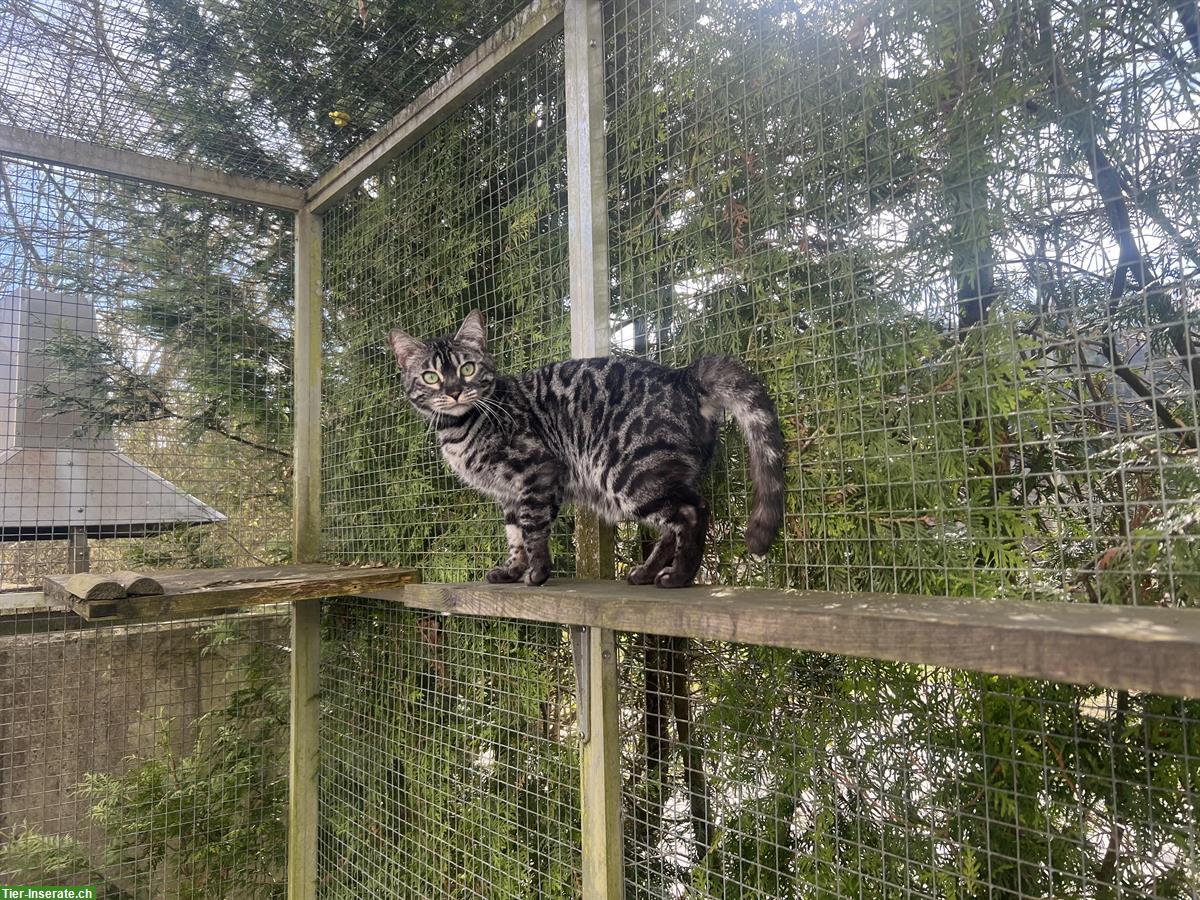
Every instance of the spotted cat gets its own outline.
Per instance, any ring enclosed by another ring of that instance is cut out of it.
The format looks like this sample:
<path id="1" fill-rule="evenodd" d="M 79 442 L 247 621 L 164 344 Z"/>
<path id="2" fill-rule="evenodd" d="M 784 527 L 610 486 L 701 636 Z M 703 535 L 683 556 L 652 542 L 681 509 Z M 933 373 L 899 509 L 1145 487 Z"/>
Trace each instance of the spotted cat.
<path id="1" fill-rule="evenodd" d="M 472 311 L 454 336 L 420 340 L 397 328 L 391 332 L 390 343 L 400 367 L 403 387 L 414 408 L 433 423 L 442 454 L 453 471 L 467 484 L 497 501 L 503 510 L 509 551 L 507 560 L 487 573 L 488 582 L 544 583 L 552 570 L 548 542 L 552 522 L 563 503 L 577 503 L 610 522 L 634 519 L 662 532 L 648 559 L 629 573 L 629 582 L 670 588 L 691 585 L 700 567 L 710 508 L 698 490 L 702 474 L 713 456 L 720 420 L 726 410 L 733 416 L 748 442 L 754 501 L 745 536 L 750 552 L 765 554 L 781 525 L 784 513 L 783 444 L 777 413 L 762 384 L 739 361 L 723 356 L 706 356 L 679 370 L 641 359 L 619 356 L 558 362 L 518 375 L 501 375 L 487 352 L 483 314 Z"/>

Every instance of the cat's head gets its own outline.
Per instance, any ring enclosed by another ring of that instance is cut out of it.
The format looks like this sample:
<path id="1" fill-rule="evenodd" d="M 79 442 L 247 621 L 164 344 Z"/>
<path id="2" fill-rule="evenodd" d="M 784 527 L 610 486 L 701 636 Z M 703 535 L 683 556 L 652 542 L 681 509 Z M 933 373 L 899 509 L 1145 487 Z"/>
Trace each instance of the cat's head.
<path id="1" fill-rule="evenodd" d="M 398 328 L 391 331 L 389 341 L 400 366 L 403 386 L 410 400 L 419 411 L 428 416 L 438 413 L 453 416 L 463 415 L 491 395 L 497 375 L 494 364 L 486 350 L 486 332 L 483 314 L 473 309 L 454 336 L 423 340 L 415 338 Z"/>

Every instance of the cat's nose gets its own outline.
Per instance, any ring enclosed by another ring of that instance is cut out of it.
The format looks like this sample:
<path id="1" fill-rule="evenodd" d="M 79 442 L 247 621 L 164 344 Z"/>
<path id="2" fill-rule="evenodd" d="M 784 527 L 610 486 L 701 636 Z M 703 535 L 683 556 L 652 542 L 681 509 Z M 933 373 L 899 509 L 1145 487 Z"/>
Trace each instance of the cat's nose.
<path id="1" fill-rule="evenodd" d="M 445 394 L 453 400 L 457 401 L 461 394 L 461 389 L 459 390 L 453 390 L 455 391 L 447 390 Z"/>

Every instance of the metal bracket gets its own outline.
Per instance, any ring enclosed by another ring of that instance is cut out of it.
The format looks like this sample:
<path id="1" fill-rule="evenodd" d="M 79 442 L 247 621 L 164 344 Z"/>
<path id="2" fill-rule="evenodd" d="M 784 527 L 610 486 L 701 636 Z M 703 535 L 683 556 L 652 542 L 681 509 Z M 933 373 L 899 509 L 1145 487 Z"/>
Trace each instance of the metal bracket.
<path id="1" fill-rule="evenodd" d="M 577 728 L 582 743 L 587 744 L 590 738 L 590 716 L 591 712 L 590 679 L 589 630 L 586 626 L 573 625 L 569 628 L 577 687 L 576 700 Z"/>

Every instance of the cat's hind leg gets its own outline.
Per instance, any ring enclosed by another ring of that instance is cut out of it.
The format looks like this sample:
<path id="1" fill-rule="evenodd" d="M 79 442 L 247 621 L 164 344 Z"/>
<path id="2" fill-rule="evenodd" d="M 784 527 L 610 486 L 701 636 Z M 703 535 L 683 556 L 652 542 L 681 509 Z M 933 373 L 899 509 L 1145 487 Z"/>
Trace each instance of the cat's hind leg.
<path id="1" fill-rule="evenodd" d="M 701 564 L 709 517 L 709 505 L 694 488 L 685 484 L 667 484 L 655 499 L 643 504 L 638 511 L 639 518 L 667 534 L 673 534 L 675 546 L 673 559 L 654 576 L 654 584 L 666 588 L 685 587 L 693 582 Z M 652 558 L 656 555 L 659 545 L 656 545 Z"/>
<path id="2" fill-rule="evenodd" d="M 653 547 L 650 554 L 644 562 L 630 571 L 627 578 L 629 583 L 635 585 L 645 585 L 652 584 L 661 571 L 672 564 L 676 553 L 676 531 L 672 528 L 667 528 L 662 534 Z"/>
<path id="3" fill-rule="evenodd" d="M 514 510 L 505 510 L 505 529 L 508 546 L 508 557 L 505 563 L 490 570 L 485 577 L 489 583 L 512 583 L 521 580 L 528 568 L 528 560 L 523 533 L 518 520 L 518 512 Z"/>

